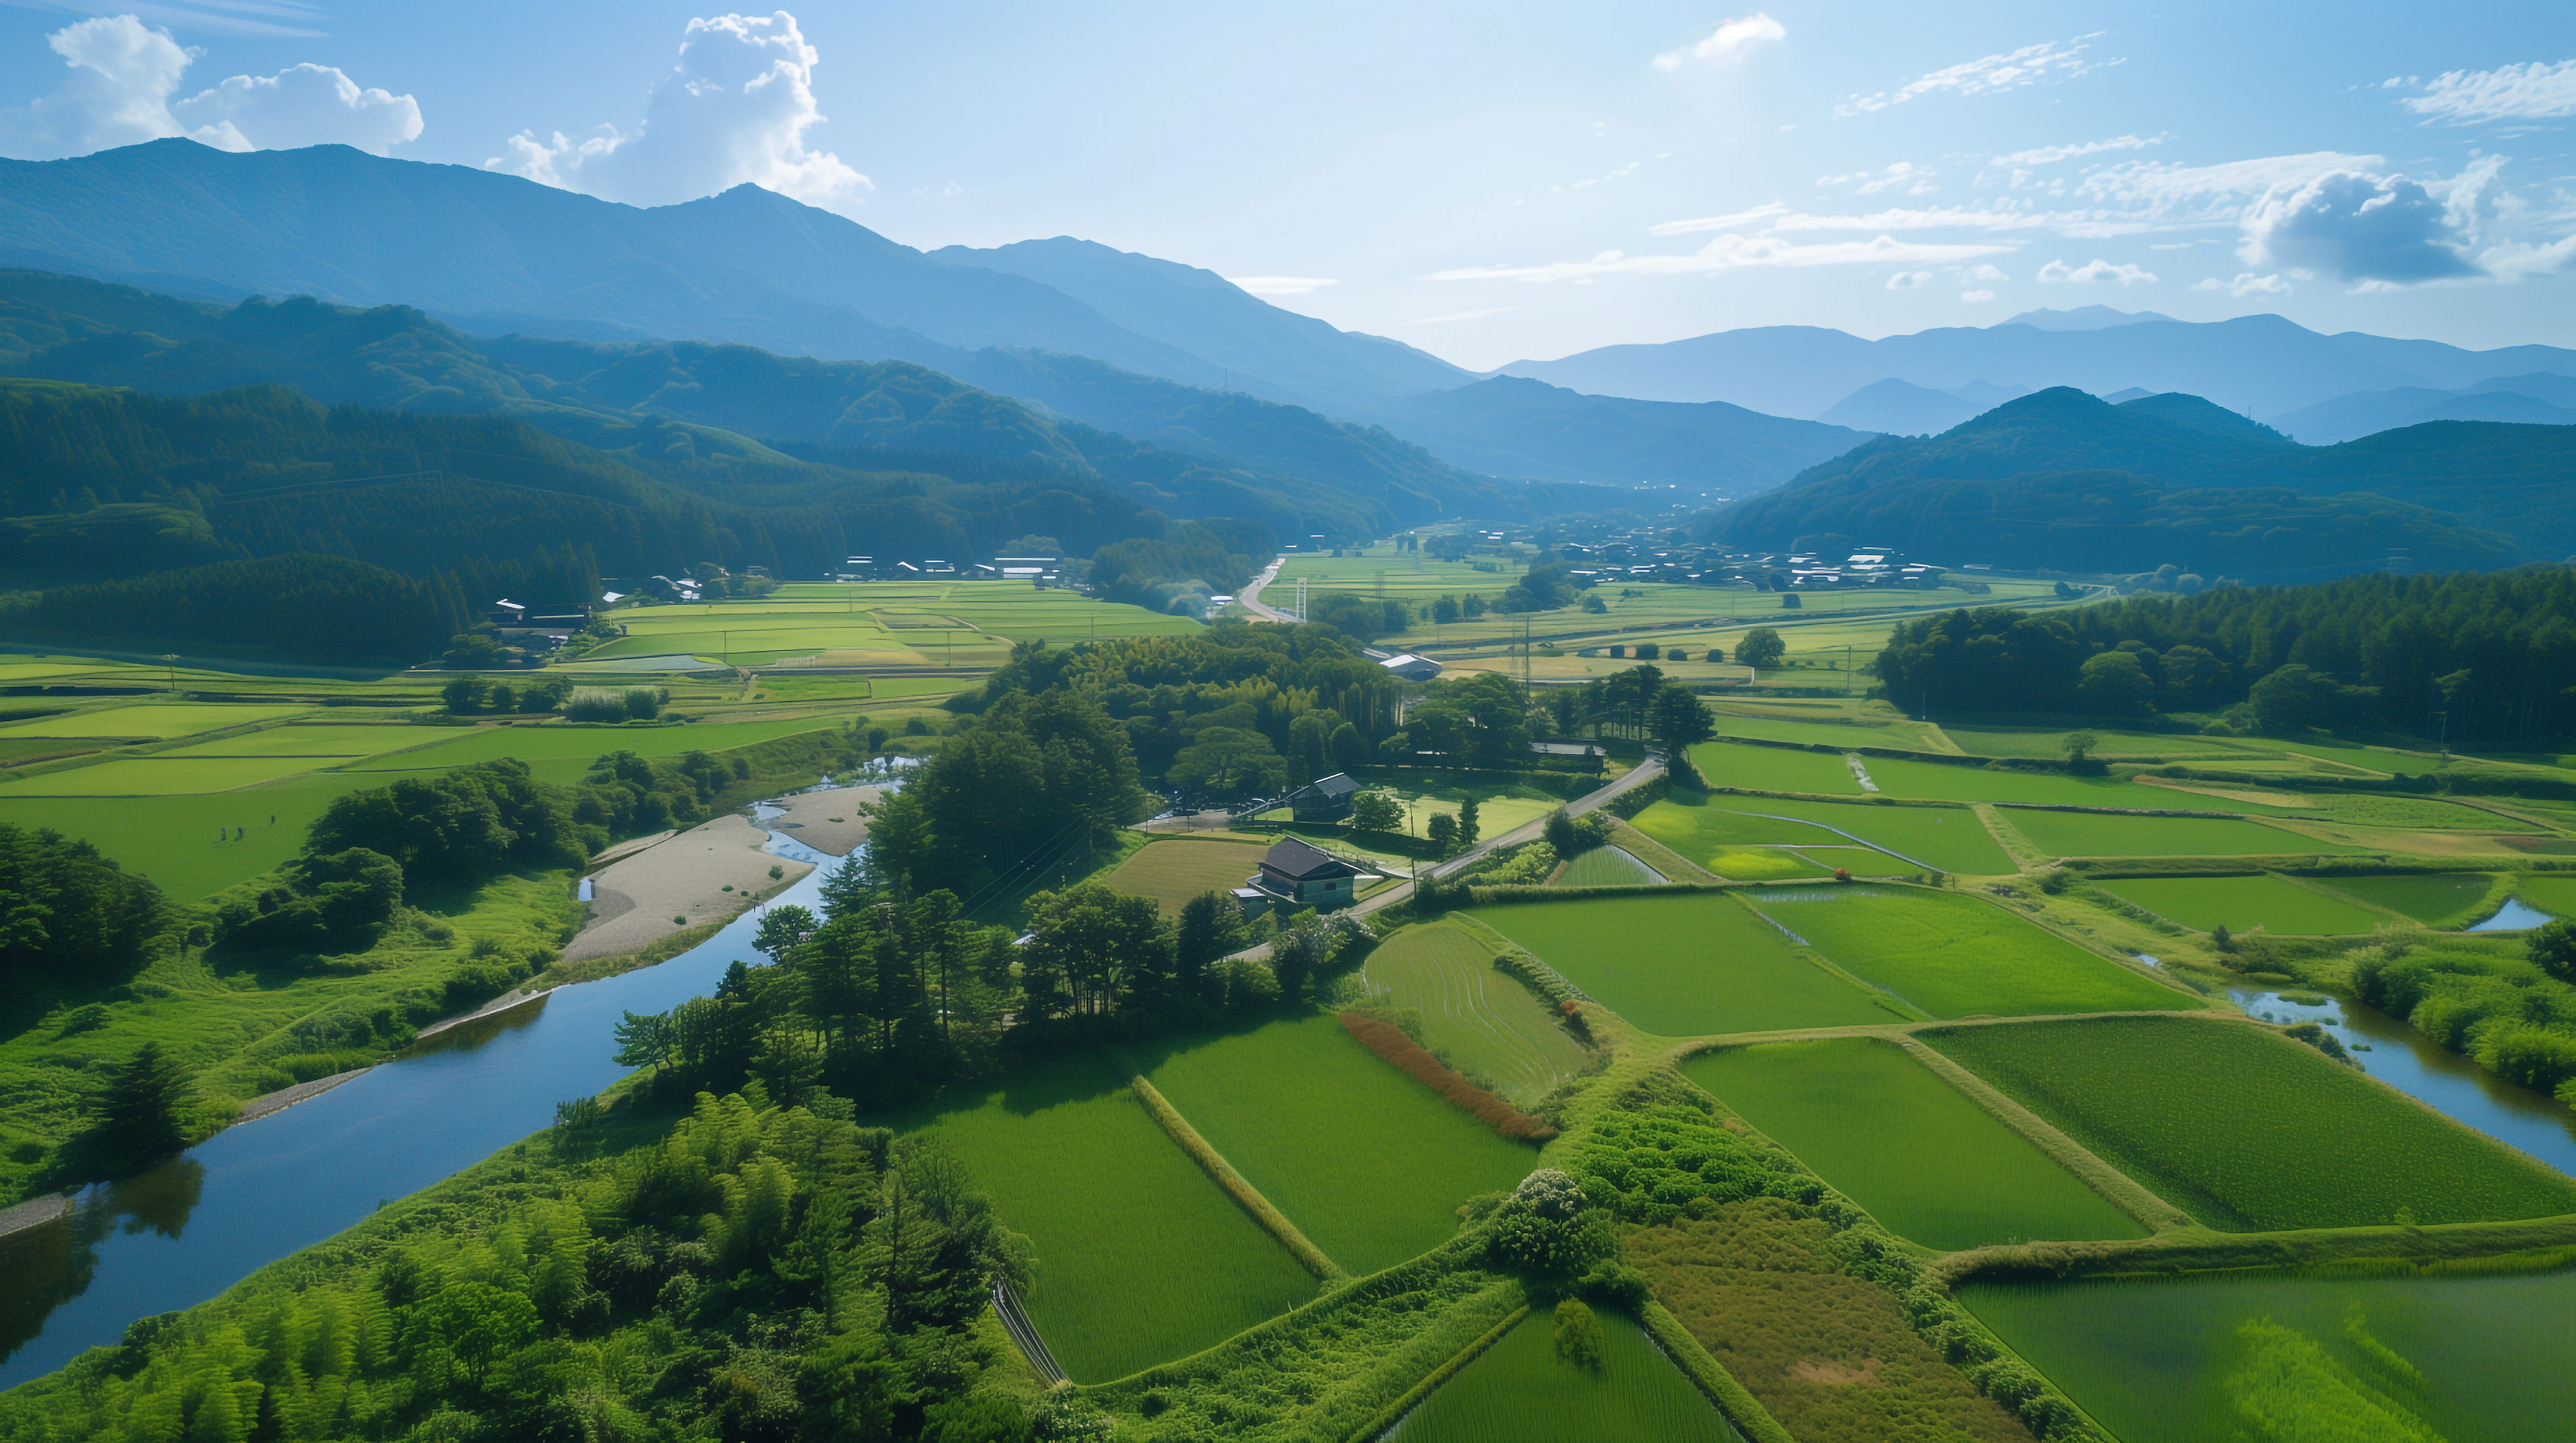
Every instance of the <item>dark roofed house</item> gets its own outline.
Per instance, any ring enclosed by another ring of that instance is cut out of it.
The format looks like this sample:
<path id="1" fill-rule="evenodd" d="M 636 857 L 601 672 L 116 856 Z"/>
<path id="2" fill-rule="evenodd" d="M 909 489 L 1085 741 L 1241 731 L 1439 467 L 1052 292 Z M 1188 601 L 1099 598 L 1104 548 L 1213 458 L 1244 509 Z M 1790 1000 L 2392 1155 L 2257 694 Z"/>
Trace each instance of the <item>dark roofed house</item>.
<path id="1" fill-rule="evenodd" d="M 1352 798 L 1361 786 L 1344 774 L 1335 774 L 1316 781 L 1290 794 L 1283 803 L 1290 808 L 1294 820 L 1301 823 L 1338 821 L 1351 814 Z"/>
<path id="2" fill-rule="evenodd" d="M 1346 907 L 1356 900 L 1356 882 L 1361 870 L 1293 836 L 1276 842 L 1261 860 L 1259 873 L 1247 879 L 1247 887 L 1236 892 L 1237 899 L 1245 899 L 1245 892 L 1258 892 L 1268 904 L 1289 908 L 1313 907 L 1320 911 Z"/>

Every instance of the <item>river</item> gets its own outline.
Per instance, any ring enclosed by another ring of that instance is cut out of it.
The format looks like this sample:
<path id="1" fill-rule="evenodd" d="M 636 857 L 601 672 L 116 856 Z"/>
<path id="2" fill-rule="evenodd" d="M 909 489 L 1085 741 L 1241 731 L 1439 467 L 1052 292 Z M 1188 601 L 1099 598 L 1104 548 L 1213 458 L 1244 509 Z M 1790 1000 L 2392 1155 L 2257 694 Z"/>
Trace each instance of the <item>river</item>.
<path id="1" fill-rule="evenodd" d="M 711 991 L 730 962 L 761 960 L 750 944 L 761 909 L 757 907 L 678 958 L 601 981 L 561 988 L 525 1006 L 450 1029 L 361 1077 L 275 1114 L 225 1130 L 171 1163 L 123 1183 L 88 1190 L 71 1217 L 0 1241 L 0 1389 L 55 1371 L 90 1346 L 116 1343 L 132 1320 L 203 1303 L 258 1268 L 348 1229 L 380 1205 L 441 1181 L 552 1122 L 556 1102 L 598 1093 L 626 1073 L 613 1060 L 612 1030 L 624 1012 L 655 1013 Z M 768 851 L 817 868 L 770 902 L 815 905 L 824 878 L 846 863 L 772 831 Z"/>
<path id="2" fill-rule="evenodd" d="M 2279 992 L 2230 989 L 2229 999 L 2250 1015 L 2286 1024 L 2316 1021 L 2348 1049 L 2354 1049 L 2353 1059 L 2364 1071 L 2467 1126 L 2514 1147 L 2566 1173 L 2576 1176 L 2576 1112 L 2546 1095 L 2499 1079 L 2468 1059 L 2448 1051 L 2406 1023 L 2359 1002 L 2328 998 L 2321 1004 L 2296 1003 Z"/>

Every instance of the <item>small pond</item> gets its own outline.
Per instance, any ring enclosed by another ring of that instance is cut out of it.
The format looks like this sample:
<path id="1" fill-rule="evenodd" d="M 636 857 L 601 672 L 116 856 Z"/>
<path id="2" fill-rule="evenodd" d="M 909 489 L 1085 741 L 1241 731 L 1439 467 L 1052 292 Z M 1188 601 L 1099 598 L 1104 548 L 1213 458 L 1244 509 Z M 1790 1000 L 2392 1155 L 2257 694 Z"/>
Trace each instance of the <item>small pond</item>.
<path id="1" fill-rule="evenodd" d="M 2551 915 L 2532 908 L 2517 898 L 2508 898 L 2500 909 L 2491 916 L 2465 929 L 2470 932 L 2492 932 L 2526 930 L 2538 927 L 2554 919 Z"/>

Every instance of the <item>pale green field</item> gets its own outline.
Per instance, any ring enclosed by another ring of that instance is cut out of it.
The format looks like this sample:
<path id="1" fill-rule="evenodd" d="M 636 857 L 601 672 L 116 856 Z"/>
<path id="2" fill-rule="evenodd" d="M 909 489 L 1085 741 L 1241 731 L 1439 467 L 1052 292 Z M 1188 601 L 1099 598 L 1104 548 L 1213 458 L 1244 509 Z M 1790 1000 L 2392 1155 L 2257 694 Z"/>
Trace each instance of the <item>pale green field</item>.
<path id="1" fill-rule="evenodd" d="M 608 614 L 627 634 L 584 654 L 583 662 L 680 654 L 742 666 L 767 666 L 810 658 L 827 664 L 871 666 L 998 665 L 1013 642 L 1044 639 L 1062 644 L 1097 638 L 1187 634 L 1200 628 L 1195 621 L 1018 582 L 945 582 L 941 583 L 799 584 L 760 599 L 628 607 Z"/>
<path id="2" fill-rule="evenodd" d="M 824 716 L 752 722 L 712 722 L 678 726 L 571 726 L 558 724 L 479 727 L 452 731 L 453 740 L 427 749 L 374 757 L 353 770 L 378 771 L 442 769 L 509 756 L 533 763 L 544 760 L 576 760 L 585 764 L 600 756 L 623 750 L 646 756 L 676 756 L 692 750 L 714 751 L 842 724 L 839 718 Z"/>
<path id="3" fill-rule="evenodd" d="M 48 717 L 0 729 L 0 734 L 12 737 L 143 737 L 170 739 L 210 730 L 295 715 L 313 708 L 297 705 L 235 705 L 176 703 L 138 703 Z"/>
<path id="4" fill-rule="evenodd" d="M 1496 968 L 1488 948 L 1459 928 L 1438 923 L 1405 929 L 1369 954 L 1361 975 L 1372 1002 L 1420 1012 L 1427 1045 L 1458 1069 L 1483 1080 L 1518 1105 L 1528 1108 L 1583 1066 L 1586 1051 L 1532 992 Z"/>
<path id="5" fill-rule="evenodd" d="M 0 783 L 0 796 L 160 796 L 225 792 L 308 772 L 327 759 L 293 756 L 248 757 L 201 756 L 182 758 L 126 758 Z"/>
<path id="6" fill-rule="evenodd" d="M 154 754 L 156 759 L 188 757 L 301 757 L 317 759 L 368 757 L 454 739 L 458 734 L 453 728 L 375 724 L 331 725 L 291 724 L 211 741 L 194 743 Z"/>

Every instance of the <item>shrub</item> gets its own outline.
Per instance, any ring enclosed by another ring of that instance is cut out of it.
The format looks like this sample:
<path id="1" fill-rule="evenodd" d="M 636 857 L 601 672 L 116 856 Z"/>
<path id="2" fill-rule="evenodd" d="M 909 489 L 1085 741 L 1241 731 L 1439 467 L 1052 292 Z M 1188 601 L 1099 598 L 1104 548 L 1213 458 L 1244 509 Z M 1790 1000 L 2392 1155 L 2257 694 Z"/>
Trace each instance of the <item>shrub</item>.
<path id="1" fill-rule="evenodd" d="M 1580 1301 L 1570 1298 L 1559 1301 L 1554 1308 L 1554 1347 L 1557 1356 L 1568 1364 L 1590 1370 L 1597 1370 L 1602 1366 L 1604 1342 L 1598 1321 L 1592 1309 Z"/>
<path id="2" fill-rule="evenodd" d="M 621 722 L 629 718 L 625 692 L 615 689 L 585 686 L 574 688 L 564 707 L 564 714 L 569 721 L 591 723 Z"/>

